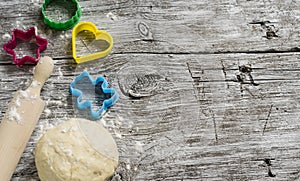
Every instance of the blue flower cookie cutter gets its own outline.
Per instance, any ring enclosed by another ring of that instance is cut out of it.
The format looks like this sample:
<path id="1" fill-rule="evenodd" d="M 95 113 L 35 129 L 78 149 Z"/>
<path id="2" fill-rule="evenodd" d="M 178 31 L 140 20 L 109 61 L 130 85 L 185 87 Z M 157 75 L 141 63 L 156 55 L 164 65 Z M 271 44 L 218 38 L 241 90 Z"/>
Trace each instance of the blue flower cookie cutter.
<path id="1" fill-rule="evenodd" d="M 72 96 L 76 96 L 77 98 L 76 102 L 77 106 L 77 108 L 81 110 L 88 109 L 90 110 L 90 114 L 93 119 L 98 119 L 104 114 L 107 109 L 115 104 L 119 97 L 118 93 L 112 88 L 108 88 L 108 83 L 104 77 L 100 76 L 96 78 L 96 80 L 93 79 L 88 72 L 84 71 L 71 82 L 70 87 L 70 92 Z M 95 94 L 104 94 L 99 96 L 104 97 L 101 108 L 97 111 L 93 111 L 92 105 L 93 101 L 91 100 L 82 100 L 83 94 L 83 92 L 77 88 L 76 89 L 76 84 L 84 78 L 88 78 L 89 82 L 94 86 L 95 86 Z M 110 96 L 105 96 L 105 95 L 109 95 Z M 97 89 L 101 89 L 100 91 Z"/>

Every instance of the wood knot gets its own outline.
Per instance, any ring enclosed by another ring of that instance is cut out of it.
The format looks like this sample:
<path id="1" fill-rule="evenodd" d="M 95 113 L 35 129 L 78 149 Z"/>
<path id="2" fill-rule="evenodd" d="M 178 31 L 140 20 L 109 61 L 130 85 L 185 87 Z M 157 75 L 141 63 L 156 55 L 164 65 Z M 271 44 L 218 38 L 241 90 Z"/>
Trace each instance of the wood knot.
<path id="1" fill-rule="evenodd" d="M 252 72 L 252 69 L 250 65 L 241 65 L 243 66 L 239 66 L 239 71 L 243 73 L 248 73 Z"/>
<path id="2" fill-rule="evenodd" d="M 252 69 L 251 65 L 242 65 L 238 67 L 240 73 L 237 75 L 236 75 L 238 82 L 240 82 L 242 84 L 250 84 L 254 86 L 258 86 L 259 84 L 254 82 L 254 80 L 251 74 L 252 70 Z"/>
<path id="3" fill-rule="evenodd" d="M 125 95 L 132 98 L 139 98 L 148 97 L 153 95 L 157 93 L 160 89 L 160 85 L 162 80 L 164 80 L 163 77 L 156 72 L 152 70 L 145 70 L 145 68 L 133 67 L 129 67 L 123 70 L 118 77 L 118 80 L 121 92 Z"/>
<path id="4" fill-rule="evenodd" d="M 150 41 L 153 40 L 153 36 L 151 31 L 150 30 L 149 26 L 144 22 L 139 22 L 137 26 L 139 33 L 143 38 L 143 40 L 149 41 L 150 39 Z"/>
<path id="5" fill-rule="evenodd" d="M 265 30 L 266 35 L 261 37 L 263 37 L 269 39 L 271 39 L 279 37 L 277 34 L 277 33 L 279 30 L 275 27 L 274 23 L 273 23 L 269 21 L 252 21 L 254 22 L 250 22 L 249 24 L 258 25 L 260 25 L 263 30 L 264 32 Z"/>

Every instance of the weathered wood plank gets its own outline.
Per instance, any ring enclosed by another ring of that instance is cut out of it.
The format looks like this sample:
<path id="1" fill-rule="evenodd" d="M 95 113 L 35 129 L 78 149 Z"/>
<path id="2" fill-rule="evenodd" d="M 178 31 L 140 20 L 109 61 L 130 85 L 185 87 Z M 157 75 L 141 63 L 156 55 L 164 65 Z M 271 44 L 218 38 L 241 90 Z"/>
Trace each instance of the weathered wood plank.
<path id="1" fill-rule="evenodd" d="M 115 40 L 114 53 L 208 53 L 231 52 L 251 52 L 298 51 L 299 27 L 299 3 L 292 1 L 249 1 L 245 0 L 241 1 L 207 1 L 164 1 L 159 2 L 153 1 L 139 1 L 80 1 L 83 11 L 82 21 L 92 21 L 100 28 L 110 32 Z M 59 58 L 71 57 L 71 51 L 70 47 L 71 37 L 71 30 L 65 31 L 57 31 L 49 29 L 43 22 L 40 15 L 40 10 L 41 2 L 27 2 L 11 1 L 9 2 L 0 2 L 0 23 L 1 21 L 0 37 L 2 42 L 6 42 L 7 33 L 10 33 L 12 29 L 17 28 L 25 29 L 31 26 L 37 26 L 41 35 L 47 37 L 50 41 L 49 47 L 44 54 Z"/>
<path id="2" fill-rule="evenodd" d="M 192 147 L 198 148 L 199 164 L 203 158 L 212 168 L 207 170 L 207 165 L 198 164 L 199 167 L 203 169 L 204 176 L 201 178 L 236 180 L 264 180 L 268 177 L 275 175 L 277 180 L 295 180 L 299 179 L 299 163 L 293 161 L 299 157 L 299 145 L 298 141 L 299 137 L 299 108 L 300 102 L 299 93 L 299 74 L 298 55 L 248 55 L 237 54 L 226 56 L 216 56 L 216 59 L 209 57 L 188 61 L 192 76 L 195 81 L 195 87 L 198 91 L 198 99 L 200 103 L 200 122 L 197 126 L 198 133 L 192 136 L 189 141 Z M 251 65 L 252 69 L 251 73 L 244 73 L 238 68 L 244 65 Z M 247 79 L 242 82 L 236 77 L 244 74 Z M 265 161 L 269 159 L 273 162 L 271 166 L 267 166 Z M 250 80 L 249 75 L 252 75 L 255 85 Z M 195 154 L 191 154 L 191 157 L 196 158 Z M 271 171 L 268 175 L 268 167 Z M 212 133 L 215 133 L 214 138 Z"/>
<path id="3" fill-rule="evenodd" d="M 300 125 L 299 121 L 300 99 L 298 92 L 300 88 L 298 54 L 260 54 L 184 55 L 146 55 L 142 54 L 122 55 L 115 54 L 110 56 L 107 60 L 78 65 L 65 63 L 69 60 L 56 60 L 56 67 L 54 73 L 45 86 L 42 93 L 42 98 L 47 101 L 47 108 L 50 112 L 45 111 L 28 145 L 13 178 L 26 180 L 30 178 L 37 179 L 32 152 L 39 137 L 50 127 L 75 116 L 80 117 L 85 117 L 84 113 L 77 111 L 72 104 L 72 99 L 68 92 L 68 87 L 74 76 L 86 69 L 93 75 L 105 75 L 109 82 L 120 94 L 120 100 L 111 108 L 102 120 L 116 139 L 120 153 L 120 165 L 114 180 L 179 180 L 264 180 L 276 175 L 275 180 L 291 180 L 299 178 L 299 131 Z M 15 89 L 26 87 L 26 81 L 22 85 L 19 78 L 23 74 L 22 79 L 30 79 L 30 73 L 22 72 L 13 66 L 8 65 L 7 72 L 1 70 L 1 74 L 10 73 L 10 79 L 6 84 L 7 88 L 1 87 L 1 91 L 6 93 L 6 100 L 0 100 L 2 105 L 6 105 Z M 244 65 L 251 65 L 254 82 L 260 85 L 252 85 L 247 73 L 243 82 L 239 82 L 236 77 L 243 74 L 239 68 Z M 0 112 L 5 112 L 6 106 L 2 106 Z M 270 159 L 272 166 L 266 165 Z M 271 173 L 267 174 L 270 167 Z"/>

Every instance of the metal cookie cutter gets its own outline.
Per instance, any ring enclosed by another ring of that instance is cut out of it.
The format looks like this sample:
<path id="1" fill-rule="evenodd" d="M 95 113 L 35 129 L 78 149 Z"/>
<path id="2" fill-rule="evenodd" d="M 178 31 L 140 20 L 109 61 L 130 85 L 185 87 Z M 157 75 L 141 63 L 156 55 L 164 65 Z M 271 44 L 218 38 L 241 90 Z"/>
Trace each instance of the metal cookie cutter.
<path id="1" fill-rule="evenodd" d="M 110 34 L 103 30 L 98 30 L 96 26 L 93 23 L 89 22 L 80 22 L 73 28 L 72 35 L 72 53 L 74 60 L 75 58 L 76 63 L 81 63 L 93 60 L 107 56 L 111 50 L 113 46 L 113 39 Z M 87 31 L 91 32 L 95 35 L 95 39 L 98 40 L 104 40 L 109 43 L 109 45 L 105 50 L 95 53 L 79 57 L 76 54 L 76 37 L 79 32 L 81 32 L 82 31 Z"/>
<path id="2" fill-rule="evenodd" d="M 80 75 L 76 77 L 70 85 L 70 94 L 77 97 L 76 103 L 79 110 L 88 109 L 90 110 L 90 114 L 93 119 L 98 119 L 100 118 L 102 114 L 104 114 L 107 109 L 115 104 L 119 97 L 118 93 L 112 88 L 108 88 L 108 84 L 104 77 L 100 76 L 95 80 L 90 76 L 88 72 L 84 71 Z M 85 91 L 90 91 L 91 93 L 95 95 L 94 101 L 92 100 L 83 100 L 84 95 L 82 94 L 84 93 L 82 89 L 85 89 Z M 101 104 L 101 108 L 96 111 L 94 111 L 92 106 L 93 102 L 96 102 Z M 84 81 L 85 78 L 87 82 L 86 82 L 80 86 L 80 81 Z M 94 87 L 92 88 L 88 88 L 90 87 L 86 84 L 90 84 Z"/>
<path id="3" fill-rule="evenodd" d="M 58 4 L 62 7 L 64 7 L 64 1 L 60 0 L 45 0 L 44 4 L 42 6 L 42 16 L 44 20 L 45 23 L 50 27 L 57 30 L 67 30 L 75 26 L 79 21 L 82 14 L 81 8 L 77 0 L 72 0 L 72 2 L 76 9 L 75 13 L 72 15 L 71 19 L 67 20 L 62 22 L 54 21 L 48 18 L 45 12 L 46 12 L 47 7 L 53 3 L 60 3 Z"/>
<path id="4" fill-rule="evenodd" d="M 37 27 L 32 27 L 25 31 L 26 32 L 23 31 L 18 29 L 14 29 L 12 33 L 12 37 L 10 41 L 3 45 L 4 50 L 9 54 L 13 56 L 13 62 L 18 66 L 22 66 L 24 63 L 29 62 L 36 64 L 37 64 L 40 58 L 40 52 L 44 51 L 47 47 L 48 41 L 45 39 L 37 35 L 36 28 Z M 35 38 L 36 41 L 35 41 L 38 46 L 36 50 L 36 57 L 27 56 L 21 57 L 23 58 L 18 59 L 15 51 L 13 50 L 16 48 L 17 44 L 17 39 L 20 39 L 24 41 L 29 40 L 32 38 Z"/>

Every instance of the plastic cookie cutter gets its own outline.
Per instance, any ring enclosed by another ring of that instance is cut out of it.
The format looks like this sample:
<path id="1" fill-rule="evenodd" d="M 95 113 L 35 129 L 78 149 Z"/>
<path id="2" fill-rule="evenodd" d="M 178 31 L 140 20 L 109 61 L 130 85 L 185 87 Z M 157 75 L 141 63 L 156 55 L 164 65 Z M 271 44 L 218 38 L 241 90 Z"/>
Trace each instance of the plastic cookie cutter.
<path id="1" fill-rule="evenodd" d="M 17 29 L 14 29 L 12 33 L 12 37 L 10 41 L 3 45 L 4 50 L 9 54 L 13 56 L 13 62 L 18 66 L 22 66 L 24 63 L 29 62 L 36 64 L 37 64 L 40 58 L 40 52 L 44 51 L 47 47 L 48 41 L 45 39 L 37 35 L 36 27 L 32 27 L 25 31 L 25 32 L 21 30 Z M 32 39 L 33 38 L 35 38 L 35 42 L 38 46 L 36 50 L 36 57 L 26 56 L 25 56 L 21 58 L 17 58 L 16 52 L 13 50 L 16 48 L 17 44 L 17 39 L 20 39 L 24 41 Z"/>
<path id="2" fill-rule="evenodd" d="M 73 28 L 72 35 L 72 53 L 74 60 L 75 58 L 76 63 L 81 63 L 93 60 L 107 56 L 111 50 L 113 46 L 113 39 L 110 34 L 103 30 L 98 30 L 96 26 L 93 23 L 89 22 L 80 22 Z M 83 56 L 80 57 L 76 55 L 76 37 L 81 31 L 88 31 L 94 34 L 96 40 L 103 40 L 110 44 L 109 45 L 106 49 L 105 49 L 98 52 Z"/>
<path id="3" fill-rule="evenodd" d="M 115 104 L 119 97 L 118 93 L 112 88 L 108 88 L 108 84 L 104 77 L 100 76 L 95 80 L 93 80 L 93 79 L 88 72 L 84 71 L 80 75 L 76 77 L 70 85 L 70 94 L 77 97 L 76 104 L 78 108 L 82 110 L 86 109 L 90 109 L 90 114 L 93 119 L 98 119 L 105 113 L 107 109 Z M 94 104 L 98 104 L 96 111 L 95 110 L 93 105 L 96 105 Z M 92 95 L 95 96 L 91 98 L 90 96 L 84 95 L 86 94 Z"/>
<path id="4" fill-rule="evenodd" d="M 66 1 L 60 0 L 45 0 L 44 4 L 42 6 L 42 16 L 44 20 L 45 24 L 46 24 L 50 27 L 57 30 L 66 30 L 70 29 L 76 25 L 79 21 L 82 14 L 81 8 L 77 0 L 68 0 L 71 2 L 68 4 L 73 3 L 70 5 L 76 8 L 76 9 L 72 15 L 73 16 L 69 19 L 65 21 L 61 21 L 63 22 L 53 20 L 48 17 L 46 12 L 49 7 L 50 10 L 55 9 L 54 12 L 55 13 L 56 13 L 56 9 L 54 8 L 64 8 L 68 11 L 69 11 L 66 6 L 67 6 Z M 48 6 L 52 6 L 53 5 L 52 9 Z M 55 14 L 58 16 L 59 16 L 59 14 Z"/>

